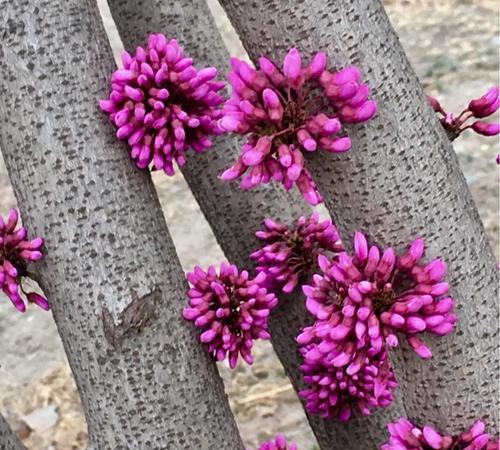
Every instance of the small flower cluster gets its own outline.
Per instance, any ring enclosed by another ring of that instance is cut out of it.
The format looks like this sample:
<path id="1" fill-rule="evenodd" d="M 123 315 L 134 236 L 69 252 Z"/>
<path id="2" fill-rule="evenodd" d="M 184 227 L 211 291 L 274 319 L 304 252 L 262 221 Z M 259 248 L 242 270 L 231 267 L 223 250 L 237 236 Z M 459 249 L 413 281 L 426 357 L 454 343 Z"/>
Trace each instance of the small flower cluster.
<path id="1" fill-rule="evenodd" d="M 275 438 L 263 443 L 259 446 L 258 450 L 298 450 L 296 443 L 291 443 L 287 444 L 286 438 L 282 435 L 278 434 Z"/>
<path id="2" fill-rule="evenodd" d="M 254 279 L 250 279 L 247 270 L 239 272 L 236 266 L 222 263 L 218 274 L 214 267 L 210 266 L 206 272 L 197 266 L 186 277 L 192 287 L 187 293 L 190 298 L 188 307 L 184 308 L 183 313 L 184 318 L 194 322 L 195 326 L 203 331 L 200 336 L 200 341 L 208 346 L 208 350 L 219 362 L 227 357 L 231 368 L 236 366 L 239 354 L 250 365 L 253 361 L 251 351 L 254 339 L 270 339 L 267 322 L 271 310 L 277 305 L 278 301 L 274 294 L 268 292 L 263 285 L 265 281 L 265 273 L 258 274 Z"/>
<path id="3" fill-rule="evenodd" d="M 337 418 L 342 422 L 348 421 L 352 414 L 353 404 L 362 415 L 370 415 L 373 408 L 378 407 L 387 407 L 393 400 L 392 391 L 398 386 L 387 353 L 382 351 L 374 356 L 370 356 L 365 352 L 359 351 L 354 362 L 347 365 L 345 348 L 333 348 L 327 349 L 328 343 L 319 341 L 301 347 L 300 352 L 304 359 L 304 363 L 300 366 L 303 374 L 304 380 L 310 386 L 300 391 L 299 395 L 305 399 L 308 412 L 320 415 L 324 418 Z M 327 334 L 328 330 L 325 326 L 322 331 Z"/>
<path id="4" fill-rule="evenodd" d="M 231 60 L 232 70 L 227 77 L 233 89 L 231 99 L 224 105 L 224 116 L 219 123 L 224 130 L 249 136 L 242 148 L 242 154 L 236 163 L 221 175 L 222 180 L 233 180 L 242 177 L 241 186 L 246 189 L 274 180 L 283 184 L 287 190 L 296 185 L 306 200 L 313 205 L 320 203 L 322 199 L 309 171 L 305 166 L 304 153 L 313 152 L 320 148 L 330 152 L 345 152 L 351 147 L 351 140 L 342 131 L 342 124 L 364 122 L 373 117 L 377 109 L 376 103 L 368 99 L 369 91 L 368 86 L 360 82 L 360 71 L 354 66 L 332 73 L 326 70 L 327 58 L 326 53 L 318 52 L 307 67 L 303 67 L 300 52 L 293 47 L 284 58 L 282 71 L 266 57 L 260 57 L 258 69 L 254 69 L 246 62 L 235 58 Z"/>
<path id="5" fill-rule="evenodd" d="M 18 223 L 19 217 L 17 210 L 13 209 L 10 212 L 6 222 L 0 216 L 0 289 L 8 296 L 15 308 L 22 312 L 26 311 L 26 305 L 21 296 L 20 290 L 24 293 L 28 301 L 36 304 L 44 310 L 49 310 L 49 305 L 46 298 L 34 292 L 26 293 L 22 286 L 22 279 L 26 274 L 26 263 L 40 260 L 43 256 L 42 252 L 43 240 L 41 237 L 37 237 L 32 240 L 27 240 L 27 230 L 23 227 L 16 229 Z"/>
<path id="6" fill-rule="evenodd" d="M 448 435 L 442 435 L 431 426 L 418 427 L 406 419 L 400 418 L 397 422 L 388 424 L 388 428 L 390 435 L 389 441 L 381 446 L 381 450 L 489 450 L 498 450 L 500 445 L 498 440 L 493 440 L 485 430 L 485 426 L 484 422 L 480 421 L 475 422 L 470 429 L 455 437 Z"/>
<path id="7" fill-rule="evenodd" d="M 185 55 L 175 39 L 168 40 L 162 33 L 149 35 L 147 48 L 138 47 L 133 56 L 126 52 L 122 54 L 123 68 L 114 72 L 111 81 L 112 91 L 108 99 L 99 101 L 101 109 L 109 114 L 111 120 L 118 129 L 116 135 L 120 140 L 126 140 L 131 148 L 131 155 L 139 168 L 147 168 L 152 162 L 155 169 L 162 170 L 170 176 L 174 173 L 173 161 L 182 166 L 185 162 L 185 151 L 191 148 L 198 152 L 202 152 L 213 144 L 208 136 L 222 133 L 217 124 L 223 113 L 219 107 L 225 99 L 217 94 L 226 84 L 215 80 L 218 71 L 212 66 L 198 71 L 193 65 L 193 60 Z"/>
<path id="8" fill-rule="evenodd" d="M 410 345 L 421 358 L 432 357 L 431 351 L 417 335 L 425 331 L 441 336 L 450 333 L 456 324 L 456 316 L 453 312 L 454 300 L 450 297 L 444 297 L 450 287 L 443 279 L 447 267 L 439 258 L 423 265 L 419 262 L 424 253 L 423 239 L 416 239 L 411 245 L 407 253 L 398 257 L 391 247 L 382 252 L 376 245 L 369 247 L 365 236 L 361 233 L 356 233 L 354 241 L 354 257 L 342 251 L 334 261 L 322 255 L 317 258 L 323 275 L 314 274 L 311 285 L 302 286 L 306 298 L 306 307 L 316 320 L 313 325 L 304 329 L 297 339 L 305 360 L 304 374 L 308 376 L 313 364 L 316 378 L 308 378 L 313 387 L 303 392 L 311 412 L 323 409 L 323 414 L 345 420 L 351 413 L 336 400 L 327 410 L 323 397 L 311 396 L 311 392 L 321 391 L 330 382 L 332 370 L 338 378 L 356 375 L 362 379 L 363 371 L 367 366 L 376 379 L 363 384 L 367 388 L 356 390 L 365 394 L 356 403 L 363 415 L 370 412 L 365 400 L 370 397 L 372 406 L 387 406 L 391 399 L 390 391 L 396 385 L 390 364 L 387 360 L 386 348 L 398 345 L 398 333 L 405 335 Z M 365 392 L 372 388 L 371 396 Z M 344 390 L 344 395 L 349 396 L 350 392 Z M 335 393 L 338 387 L 332 386 Z"/>
<path id="9" fill-rule="evenodd" d="M 480 119 L 490 116 L 498 110 L 500 105 L 499 91 L 499 87 L 492 87 L 482 96 L 476 99 L 471 100 L 467 108 L 465 109 L 456 117 L 451 113 L 446 112 L 435 97 L 428 96 L 429 101 L 435 112 L 441 115 L 440 121 L 449 136 L 450 140 L 454 140 L 464 131 L 469 128 L 473 129 L 476 133 L 487 136 L 494 136 L 499 134 L 500 130 L 500 123 L 488 123 L 481 120 L 476 120 L 468 125 L 466 122 L 473 118 Z"/>
<path id="10" fill-rule="evenodd" d="M 315 271 L 317 258 L 320 254 L 328 256 L 334 255 L 344 250 L 337 230 L 330 220 L 319 221 L 319 215 L 315 212 L 308 218 L 301 216 L 292 230 L 285 225 L 268 218 L 264 222 L 264 229 L 256 232 L 257 237 L 265 245 L 250 255 L 252 259 L 256 261 L 256 271 L 265 273 L 267 286 L 274 290 L 281 290 L 286 293 L 292 292 L 299 282 L 307 282 L 307 277 Z"/>

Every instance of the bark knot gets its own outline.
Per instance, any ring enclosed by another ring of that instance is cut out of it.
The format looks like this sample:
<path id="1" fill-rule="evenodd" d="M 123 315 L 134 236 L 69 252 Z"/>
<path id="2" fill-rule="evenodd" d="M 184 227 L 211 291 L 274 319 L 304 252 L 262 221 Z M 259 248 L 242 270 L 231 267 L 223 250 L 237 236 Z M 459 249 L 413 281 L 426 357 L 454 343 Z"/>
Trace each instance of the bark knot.
<path id="1" fill-rule="evenodd" d="M 132 300 L 119 315 L 116 322 L 111 312 L 104 306 L 102 316 L 104 332 L 107 341 L 116 349 L 121 348 L 123 342 L 132 337 L 139 335 L 158 318 L 159 313 L 158 308 L 161 298 L 161 291 L 156 286 L 153 290 L 144 295 L 140 296 L 134 289 L 130 289 Z"/>

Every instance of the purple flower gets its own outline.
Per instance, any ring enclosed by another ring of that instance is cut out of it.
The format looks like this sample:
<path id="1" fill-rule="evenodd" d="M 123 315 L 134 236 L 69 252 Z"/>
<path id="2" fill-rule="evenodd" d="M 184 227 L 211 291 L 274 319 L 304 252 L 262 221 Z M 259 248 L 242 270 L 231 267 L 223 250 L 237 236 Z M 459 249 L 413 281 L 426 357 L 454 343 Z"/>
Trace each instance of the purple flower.
<path id="1" fill-rule="evenodd" d="M 481 421 L 475 422 L 470 429 L 455 437 L 448 435 L 442 435 L 431 426 L 418 427 L 406 419 L 400 418 L 397 422 L 388 424 L 388 428 L 390 435 L 389 441 L 381 446 L 381 450 L 489 450 L 499 450 L 499 441 L 491 439 L 489 434 L 485 433 L 485 424 Z"/>
<path id="2" fill-rule="evenodd" d="M 365 353 L 360 353 L 360 363 L 358 368 L 354 371 L 344 365 L 339 367 L 331 357 L 332 351 L 327 354 L 323 352 L 326 341 L 319 339 L 319 343 L 306 345 L 299 349 L 305 361 L 301 366 L 304 380 L 309 386 L 298 393 L 305 399 L 308 412 L 320 415 L 325 418 L 337 418 L 343 422 L 348 421 L 354 408 L 364 415 L 370 415 L 374 408 L 389 406 L 393 399 L 392 391 L 398 386 L 386 351 L 382 351 L 372 357 Z"/>
<path id="3" fill-rule="evenodd" d="M 440 258 L 424 264 L 420 262 L 424 252 L 424 241 L 419 238 L 415 239 L 406 254 L 398 257 L 391 247 L 382 253 L 376 245 L 369 247 L 364 234 L 356 232 L 354 242 L 354 257 L 345 252 L 340 253 L 335 261 L 320 255 L 317 261 L 324 275 L 314 275 L 312 284 L 303 286 L 303 290 L 307 298 L 306 306 L 309 311 L 321 324 L 305 329 L 298 339 L 304 345 L 314 338 L 319 326 L 329 326 L 328 339 L 334 343 L 343 344 L 344 352 L 340 358 L 346 362 L 355 361 L 356 349 L 367 348 L 369 354 L 377 354 L 386 344 L 390 347 L 398 345 L 398 334 L 405 335 L 410 345 L 419 356 L 426 359 L 432 356 L 431 351 L 418 336 L 425 331 L 441 336 L 451 333 L 458 319 L 453 312 L 454 300 L 446 295 L 450 286 L 443 280 L 447 266 Z"/>
<path id="4" fill-rule="evenodd" d="M 236 163 L 222 174 L 221 179 L 229 181 L 242 177 L 241 186 L 246 189 L 274 180 L 283 184 L 287 190 L 296 185 L 306 200 L 313 205 L 320 203 L 322 199 L 309 171 L 305 166 L 304 153 L 313 152 L 320 148 L 329 152 L 345 152 L 351 147 L 351 141 L 342 130 L 342 124 L 363 122 L 373 117 L 377 108 L 375 102 L 368 99 L 369 88 L 360 82 L 360 71 L 352 66 L 334 74 L 326 71 L 327 57 L 325 53 L 319 52 L 313 57 L 308 66 L 303 66 L 299 51 L 293 47 L 286 56 L 281 70 L 266 57 L 260 57 L 258 69 L 254 69 L 247 62 L 234 58 L 231 62 L 232 68 L 228 78 L 233 90 L 231 99 L 224 105 L 224 116 L 218 123 L 226 131 L 247 135 L 247 141 L 242 148 L 242 154 Z"/>
<path id="5" fill-rule="evenodd" d="M 308 218 L 303 216 L 298 219 L 294 228 L 292 229 L 285 225 L 269 219 L 264 220 L 264 230 L 257 231 L 256 236 L 263 242 L 263 247 L 251 254 L 251 258 L 257 262 L 256 271 L 266 273 L 266 282 L 269 288 L 275 290 L 281 289 L 284 293 L 290 293 L 300 281 L 307 281 L 307 277 L 316 270 L 318 254 L 330 256 L 344 250 L 336 228 L 330 220 L 319 221 L 319 213 L 314 213 Z"/>
<path id="6" fill-rule="evenodd" d="M 209 135 L 221 134 L 222 130 L 216 125 L 223 112 L 218 107 L 225 100 L 217 94 L 226 84 L 214 80 L 218 71 L 211 66 L 198 71 L 193 65 L 193 60 L 185 55 L 175 39 L 168 40 L 162 33 L 149 35 L 147 48 L 138 47 L 134 55 L 122 52 L 123 69 L 116 70 L 112 76 L 111 83 L 112 90 L 108 99 L 99 101 L 101 109 L 109 114 L 111 120 L 117 128 L 117 137 L 122 140 L 127 140 L 131 150 L 131 156 L 139 168 L 147 168 L 152 162 L 154 169 L 162 170 L 169 175 L 174 174 L 173 160 L 181 167 L 185 162 L 185 152 L 190 148 L 197 152 L 202 152 L 212 145 Z"/>
<path id="7" fill-rule="evenodd" d="M 294 443 L 287 444 L 286 440 L 284 436 L 278 433 L 275 438 L 270 440 L 263 443 L 259 446 L 258 450 L 297 450 L 298 448 L 296 444 Z"/>
<path id="8" fill-rule="evenodd" d="M 429 101 L 435 112 L 441 115 L 440 121 L 451 141 L 455 139 L 464 131 L 469 128 L 473 129 L 476 133 L 487 136 L 494 136 L 499 134 L 500 130 L 500 124 L 496 123 L 489 123 L 479 120 L 467 124 L 468 121 L 473 118 L 479 119 L 487 117 L 493 114 L 498 110 L 500 104 L 499 87 L 491 87 L 484 95 L 479 98 L 471 100 L 467 108 L 465 109 L 456 117 L 451 113 L 447 113 L 442 107 L 437 99 L 431 96 L 428 96 Z"/>
<path id="9" fill-rule="evenodd" d="M 27 272 L 26 263 L 40 260 L 43 256 L 42 249 L 44 242 L 41 237 L 37 237 L 32 240 L 27 240 L 27 230 L 23 227 L 16 229 L 19 217 L 18 213 L 16 209 L 12 209 L 10 212 L 6 222 L 0 216 L 0 288 L 9 298 L 13 304 L 20 312 L 24 312 L 26 309 L 25 301 L 22 299 L 20 291 L 25 294 L 27 301 L 34 303 L 45 310 L 51 309 L 46 298 L 34 292 L 27 292 L 23 289 L 22 282 L 23 277 L 27 276 Z"/>
<path id="10" fill-rule="evenodd" d="M 251 353 L 254 339 L 271 339 L 268 330 L 268 319 L 270 312 L 278 303 L 277 298 L 262 285 L 265 280 L 265 273 L 258 274 L 254 279 L 250 279 L 247 271 L 238 272 L 237 267 L 226 263 L 221 263 L 219 274 L 214 267 L 210 266 L 206 272 L 197 266 L 186 277 L 192 287 L 187 293 L 190 298 L 188 307 L 184 308 L 183 313 L 184 318 L 194 322 L 195 326 L 201 329 L 200 341 L 208 346 L 208 351 L 219 361 L 223 360 L 228 357 L 230 367 L 235 368 L 239 354 L 248 364 L 252 364 L 253 360 Z"/>

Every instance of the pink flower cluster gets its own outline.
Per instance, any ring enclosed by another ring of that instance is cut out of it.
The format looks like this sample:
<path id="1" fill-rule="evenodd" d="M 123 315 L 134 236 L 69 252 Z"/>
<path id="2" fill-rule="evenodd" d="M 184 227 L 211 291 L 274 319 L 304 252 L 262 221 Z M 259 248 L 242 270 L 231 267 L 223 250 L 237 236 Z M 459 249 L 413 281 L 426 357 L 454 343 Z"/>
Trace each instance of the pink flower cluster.
<path id="1" fill-rule="evenodd" d="M 9 298 L 15 307 L 21 312 L 26 311 L 26 305 L 21 296 L 20 290 L 24 293 L 28 301 L 36 304 L 44 310 L 49 310 L 50 308 L 46 298 L 34 292 L 25 292 L 22 286 L 22 278 L 27 275 L 26 267 L 26 263 L 40 260 L 43 256 L 41 249 L 44 243 L 42 237 L 37 237 L 32 240 L 27 240 L 27 231 L 25 227 L 16 228 L 19 218 L 17 210 L 13 209 L 10 212 L 6 222 L 0 216 L 0 288 Z"/>
<path id="2" fill-rule="evenodd" d="M 473 129 L 476 133 L 487 136 L 494 136 L 499 134 L 500 130 L 500 123 L 488 123 L 480 120 L 476 120 L 471 123 L 466 123 L 471 119 L 481 119 L 493 115 L 499 108 L 500 104 L 499 91 L 499 87 L 491 87 L 484 95 L 476 99 L 471 100 L 467 108 L 465 109 L 456 117 L 451 113 L 446 112 L 435 97 L 428 96 L 429 101 L 435 112 L 441 115 L 440 121 L 449 136 L 450 140 L 454 140 L 464 131 L 469 128 Z"/>
<path id="3" fill-rule="evenodd" d="M 323 275 L 314 274 L 311 285 L 302 286 L 306 298 L 306 307 L 316 320 L 313 325 L 304 329 L 297 339 L 307 365 L 315 364 L 327 375 L 328 369 L 341 368 L 348 375 L 362 373 L 366 365 L 373 366 L 379 358 L 386 359 L 386 348 L 398 345 L 398 334 L 405 335 L 411 347 L 421 358 L 431 358 L 431 352 L 418 335 L 426 331 L 442 336 L 453 331 L 457 319 L 453 311 L 454 299 L 445 296 L 449 288 L 443 280 L 447 266 L 438 258 L 426 264 L 419 263 L 424 254 L 423 239 L 416 239 L 404 255 L 398 257 L 391 247 L 382 253 L 376 245 L 369 246 L 365 236 L 359 232 L 354 235 L 354 257 L 343 251 L 333 261 L 322 255 L 318 256 L 318 263 Z M 380 382 L 383 388 L 389 390 L 395 387 L 395 381 L 388 362 Z M 383 391 L 385 395 L 377 405 L 372 401 L 373 406 L 386 406 L 390 396 L 388 392 Z M 320 381 L 309 379 L 313 386 L 304 396 L 315 390 L 321 389 Z M 314 405 L 307 396 L 310 411 L 316 411 L 321 405 Z M 334 407 L 329 416 L 338 414 L 341 419 L 340 410 Z M 370 411 L 362 405 L 362 414 Z M 304 372 L 306 376 L 310 370 L 306 365 Z"/>
<path id="4" fill-rule="evenodd" d="M 275 438 L 268 441 L 260 445 L 258 450 L 298 450 L 297 444 L 292 443 L 288 444 L 284 436 L 279 434 Z"/>
<path id="5" fill-rule="evenodd" d="M 203 331 L 200 336 L 200 341 L 208 346 L 208 350 L 219 362 L 227 357 L 231 368 L 236 366 L 239 354 L 250 365 L 253 361 L 251 350 L 255 339 L 271 339 L 268 330 L 268 318 L 271 311 L 278 303 L 277 298 L 264 287 L 265 273 L 258 274 L 254 279 L 250 279 L 247 271 L 238 271 L 237 267 L 226 263 L 221 263 L 219 274 L 214 267 L 210 266 L 206 272 L 197 266 L 186 277 L 192 287 L 187 293 L 190 298 L 188 307 L 184 308 L 183 313 L 184 318 L 194 322 L 195 326 Z"/>
<path id="6" fill-rule="evenodd" d="M 198 70 L 193 66 L 193 60 L 185 55 L 175 39 L 168 40 L 162 33 L 149 35 L 147 48 L 138 47 L 134 56 L 124 51 L 122 55 L 123 68 L 115 71 L 112 76 L 111 83 L 112 91 L 108 99 L 99 101 L 101 109 L 109 114 L 111 120 L 118 129 L 116 134 L 118 139 L 126 140 L 131 148 L 131 155 L 139 168 L 146 168 L 153 162 L 154 169 L 161 170 L 170 175 L 174 174 L 173 160 L 181 167 L 185 162 L 185 153 L 190 147 L 197 152 L 202 152 L 213 144 L 208 136 L 222 133 L 217 124 L 223 113 L 218 107 L 225 100 L 217 94 L 226 84 L 214 80 L 218 72 L 213 66 Z"/>
<path id="7" fill-rule="evenodd" d="M 351 140 L 342 131 L 342 124 L 368 121 L 377 112 L 376 102 L 368 99 L 369 91 L 368 86 L 360 82 L 360 71 L 355 67 L 349 67 L 333 74 L 326 70 L 327 58 L 325 53 L 320 52 L 315 55 L 308 66 L 303 67 L 300 52 L 293 47 L 284 58 L 282 71 L 266 57 L 260 57 L 258 69 L 254 69 L 246 62 L 235 58 L 231 59 L 232 71 L 227 75 L 233 90 L 231 99 L 224 105 L 224 116 L 219 123 L 224 130 L 249 136 L 242 148 L 242 154 L 236 163 L 221 175 L 222 180 L 233 180 L 242 177 L 241 186 L 246 189 L 274 180 L 283 184 L 287 190 L 296 185 L 306 200 L 313 205 L 320 203 L 322 199 L 309 171 L 305 166 L 304 153 L 313 152 L 320 148 L 330 152 L 345 152 L 351 147 Z"/>
<path id="8" fill-rule="evenodd" d="M 400 418 L 397 422 L 388 424 L 388 428 L 390 435 L 389 441 L 381 446 L 381 450 L 489 450 L 498 450 L 500 445 L 498 440 L 493 440 L 485 430 L 485 426 L 484 422 L 480 421 L 475 422 L 470 429 L 455 437 L 448 435 L 443 435 L 430 426 L 418 427 L 406 419 Z"/>
<path id="9" fill-rule="evenodd" d="M 304 216 L 300 217 L 292 229 L 285 225 L 268 218 L 264 222 L 264 230 L 257 231 L 255 236 L 263 242 L 263 247 L 257 250 L 250 255 L 252 259 L 256 261 L 256 271 L 265 273 L 267 286 L 274 290 L 281 290 L 286 293 L 292 292 L 299 282 L 307 281 L 307 277 L 316 270 L 318 255 L 332 256 L 343 250 L 337 229 L 330 220 L 319 221 L 319 215 L 315 212 L 308 219 Z"/>
<path id="10" fill-rule="evenodd" d="M 392 391 L 396 388 L 397 384 L 387 352 L 382 351 L 373 356 L 363 351 L 358 352 L 355 361 L 347 365 L 345 355 L 341 350 L 335 350 L 329 343 L 318 338 L 307 345 L 301 347 L 300 352 L 304 359 L 304 363 L 300 366 L 303 373 L 304 381 L 310 386 L 300 391 L 299 395 L 305 399 L 308 412 L 320 415 L 325 418 L 337 418 L 343 422 L 348 421 L 354 408 L 364 415 L 370 415 L 373 408 L 388 406 L 393 400 Z M 328 333 L 328 327 L 317 330 L 320 336 Z"/>

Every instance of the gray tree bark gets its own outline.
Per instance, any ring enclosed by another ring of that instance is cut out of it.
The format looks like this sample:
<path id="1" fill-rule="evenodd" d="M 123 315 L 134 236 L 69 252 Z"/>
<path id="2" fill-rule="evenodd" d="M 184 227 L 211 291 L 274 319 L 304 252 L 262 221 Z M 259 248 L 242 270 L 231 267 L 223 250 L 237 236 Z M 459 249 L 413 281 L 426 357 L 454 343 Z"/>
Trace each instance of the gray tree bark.
<path id="1" fill-rule="evenodd" d="M 433 350 L 434 358 L 426 363 L 411 352 L 401 350 L 394 355 L 400 387 L 396 395 L 403 398 L 408 416 L 419 423 L 430 423 L 452 433 L 462 429 L 478 417 L 484 418 L 494 430 L 498 427 L 497 379 L 499 364 L 497 346 L 498 336 L 498 305 L 497 298 L 498 274 L 491 248 L 452 147 L 428 103 L 415 73 L 410 65 L 380 1 L 342 0 L 308 0 L 300 1 L 262 0 L 220 0 L 252 59 L 265 53 L 280 62 L 290 47 L 297 46 L 307 57 L 317 50 L 328 50 L 331 66 L 339 68 L 353 63 L 360 67 L 379 105 L 379 115 L 364 126 L 356 126 L 348 131 L 354 142 L 351 151 L 336 158 L 319 151 L 310 158 L 313 175 L 347 245 L 355 230 L 365 230 L 372 240 L 383 246 L 392 245 L 402 251 L 416 235 L 424 236 L 428 245 L 427 258 L 442 256 L 449 265 L 448 278 L 457 302 L 459 322 L 456 332 L 444 338 L 426 337 Z"/>
<path id="2" fill-rule="evenodd" d="M 227 258 L 242 267 L 252 267 L 248 255 L 259 245 L 254 235 L 265 217 L 277 218 L 286 223 L 293 223 L 301 214 L 310 214 L 310 208 L 295 190 L 287 193 L 278 185 L 269 185 L 244 193 L 236 183 L 225 183 L 217 179 L 217 175 L 234 162 L 240 152 L 240 144 L 234 137 L 226 136 L 217 139 L 216 147 L 203 154 L 189 155 L 187 164 L 182 168 L 182 172 L 199 204 Z M 214 65 L 225 75 L 229 64 L 229 55 L 219 34 L 205 0 L 166 1 L 162 0 L 108 0 L 110 9 L 125 47 L 129 50 L 146 43 L 148 34 L 152 32 L 163 32 L 168 36 L 177 38 L 184 47 L 187 53 L 195 59 L 197 66 Z M 354 418 L 347 424 L 322 419 L 318 416 L 308 415 L 308 420 L 319 443 L 324 450 L 354 448 L 366 449 L 375 448 L 377 443 L 383 442 L 387 435 L 385 424 L 391 419 L 404 414 L 401 400 L 397 398 L 391 408 L 378 412 L 370 418 Z M 303 304 L 303 296 L 300 289 L 291 296 L 281 298 L 280 305 L 271 315 L 270 324 L 273 346 L 296 390 L 303 388 L 302 376 L 299 367 L 301 360 L 295 339 L 301 327 L 312 321 Z"/>
<path id="3" fill-rule="evenodd" d="M 5 419 L 1 414 L 0 417 L 0 450 L 26 450 L 26 448 L 17 436 Z"/>
<path id="4" fill-rule="evenodd" d="M 52 304 L 53 312 L 84 406 L 92 449 L 207 449 L 243 449 L 216 366 L 199 342 L 194 327 L 182 319 L 181 311 L 186 302 L 186 284 L 149 173 L 136 169 L 123 145 L 115 138 L 113 128 L 98 107 L 98 100 L 107 95 L 114 62 L 95 1 L 57 0 L 15 2 L 0 0 L 0 70 L 2 74 L 0 81 L 0 144 L 25 223 L 34 235 L 46 236 L 46 257 L 31 268 L 38 274 L 41 286 Z"/>

